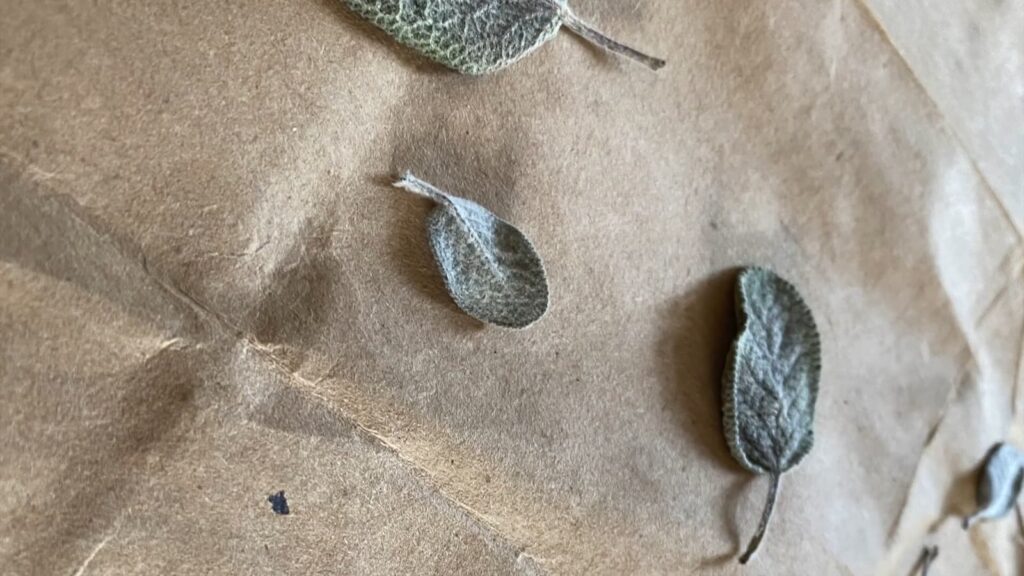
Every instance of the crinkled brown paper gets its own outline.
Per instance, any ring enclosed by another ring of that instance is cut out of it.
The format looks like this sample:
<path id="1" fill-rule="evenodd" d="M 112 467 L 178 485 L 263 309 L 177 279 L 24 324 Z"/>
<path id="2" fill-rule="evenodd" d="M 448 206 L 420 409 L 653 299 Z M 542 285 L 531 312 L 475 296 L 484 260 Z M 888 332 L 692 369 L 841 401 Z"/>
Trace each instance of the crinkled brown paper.
<path id="1" fill-rule="evenodd" d="M 924 544 L 941 546 L 934 574 L 1021 574 L 1023 539 L 1012 517 L 962 533 L 956 518 L 973 504 L 972 473 L 996 440 L 1024 441 L 1021 350 L 1024 322 L 1024 5 L 1019 2 L 575 0 L 575 10 L 616 37 L 671 61 L 659 75 L 601 54 L 566 33 L 508 71 L 485 78 L 461 77 L 420 59 L 360 22 L 336 0 L 85 2 L 7 2 L 0 23 L 0 560 L 4 574 L 909 574 Z M 755 527 L 767 486 L 730 460 L 720 428 L 718 381 L 733 328 L 730 286 L 737 266 L 768 265 L 798 285 L 816 313 L 823 339 L 824 366 L 814 452 L 788 479 L 762 552 L 746 569 L 734 558 Z M 554 305 L 538 326 L 522 332 L 482 327 L 454 309 L 432 262 L 423 229 L 429 203 L 389 188 L 390 177 L 403 168 L 484 205 L 527 232 L 546 259 Z M 292 514 L 274 515 L 266 496 L 284 489 Z"/>

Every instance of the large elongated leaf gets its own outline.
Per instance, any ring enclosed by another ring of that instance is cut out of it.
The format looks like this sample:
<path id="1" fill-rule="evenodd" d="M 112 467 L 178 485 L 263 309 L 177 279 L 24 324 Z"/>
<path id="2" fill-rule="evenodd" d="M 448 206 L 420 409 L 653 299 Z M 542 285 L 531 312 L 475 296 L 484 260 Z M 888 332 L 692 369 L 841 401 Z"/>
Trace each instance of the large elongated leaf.
<path id="1" fill-rule="evenodd" d="M 794 467 L 809 453 L 813 445 L 813 422 L 820 375 L 820 340 L 811 312 L 793 286 L 769 270 L 749 267 L 740 274 L 736 287 L 737 311 L 741 332 L 732 346 L 723 379 L 723 420 L 726 438 L 732 454 L 743 467 L 757 474 L 770 475 L 771 481 L 767 502 L 757 531 L 741 562 L 746 563 L 756 551 L 766 531 L 774 506 L 782 474 Z"/>
<path id="2" fill-rule="evenodd" d="M 348 6 L 402 43 L 438 62 L 462 73 L 475 75 L 496 71 L 521 59 L 553 37 L 563 24 L 579 35 L 600 46 L 633 59 L 653 69 L 662 68 L 664 61 L 650 57 L 612 40 L 578 19 L 563 0 L 345 0 Z"/>
<path id="3" fill-rule="evenodd" d="M 965 530 L 978 521 L 998 518 L 1006 515 L 1013 509 L 1020 494 L 1024 477 L 1024 455 L 1011 445 L 1000 443 L 990 452 L 979 480 L 977 491 L 978 510 L 962 522 Z"/>
<path id="4" fill-rule="evenodd" d="M 547 310 L 549 294 L 545 271 L 541 260 L 529 239 L 517 229 L 474 202 L 451 195 L 407 173 L 395 186 L 429 198 L 438 203 L 428 218 L 428 231 L 431 248 L 448 290 L 456 304 L 469 315 L 482 321 L 504 327 L 524 328 L 540 319 Z"/>

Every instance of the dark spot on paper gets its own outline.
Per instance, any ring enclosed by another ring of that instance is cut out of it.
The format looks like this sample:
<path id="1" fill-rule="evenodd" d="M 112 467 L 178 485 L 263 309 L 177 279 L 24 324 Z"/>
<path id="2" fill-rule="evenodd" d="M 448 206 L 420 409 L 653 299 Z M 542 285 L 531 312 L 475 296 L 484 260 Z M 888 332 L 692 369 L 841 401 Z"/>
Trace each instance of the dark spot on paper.
<path id="1" fill-rule="evenodd" d="M 287 500 L 284 491 L 280 491 L 268 497 L 268 501 L 271 503 L 273 512 L 279 515 L 288 515 L 290 512 Z"/>
<path id="2" fill-rule="evenodd" d="M 711 229 L 716 231 L 719 230 L 719 223 L 718 225 L 717 221 L 711 221 L 710 224 Z"/>

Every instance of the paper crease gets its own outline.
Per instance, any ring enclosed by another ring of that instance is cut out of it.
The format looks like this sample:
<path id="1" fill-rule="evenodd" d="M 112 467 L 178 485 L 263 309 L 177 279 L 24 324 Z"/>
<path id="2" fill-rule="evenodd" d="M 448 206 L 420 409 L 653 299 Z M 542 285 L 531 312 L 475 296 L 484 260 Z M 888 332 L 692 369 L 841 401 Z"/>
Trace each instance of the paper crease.
<path id="1" fill-rule="evenodd" d="M 999 208 L 1010 227 L 1014 230 L 1019 243 L 1024 244 L 1024 231 L 1019 226 L 1013 212 L 1009 209 L 1001 195 L 994 188 L 974 157 L 966 146 L 963 139 L 952 124 L 947 119 L 945 113 L 936 100 L 925 86 L 901 49 L 896 45 L 891 36 L 879 17 L 865 0 L 853 0 L 868 16 L 870 20 L 877 28 L 894 53 L 898 55 L 903 66 L 917 87 L 927 100 L 932 109 L 939 118 L 946 131 L 955 141 L 959 150 L 969 162 L 973 171 L 983 183 L 983 188 Z"/>

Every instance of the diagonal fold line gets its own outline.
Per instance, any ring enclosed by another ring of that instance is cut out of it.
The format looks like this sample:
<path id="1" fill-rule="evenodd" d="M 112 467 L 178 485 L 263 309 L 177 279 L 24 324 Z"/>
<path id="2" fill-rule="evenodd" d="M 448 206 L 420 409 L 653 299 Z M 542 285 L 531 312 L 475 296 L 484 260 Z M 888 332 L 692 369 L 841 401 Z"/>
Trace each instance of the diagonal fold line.
<path id="1" fill-rule="evenodd" d="M 289 369 L 285 360 L 274 354 L 271 349 L 237 326 L 228 318 L 164 278 L 152 268 L 146 255 L 135 246 L 124 246 L 96 227 L 96 223 L 89 219 L 81 218 L 71 210 L 66 216 L 75 219 L 92 234 L 118 259 L 131 266 L 135 266 L 143 272 L 143 278 L 148 279 L 157 289 L 179 305 L 183 305 L 199 319 L 209 322 L 215 330 L 223 333 L 234 341 L 243 343 L 258 353 L 260 357 L 287 378 L 289 382 L 324 402 L 349 423 L 367 435 L 413 469 L 421 479 L 430 483 L 435 493 L 464 513 L 487 533 L 517 552 L 517 557 L 528 559 L 537 568 L 543 567 L 544 560 L 527 552 L 525 546 L 499 528 L 481 512 L 447 492 L 437 482 L 431 481 L 439 475 L 409 456 L 389 438 L 364 422 L 356 415 L 343 410 L 336 402 L 332 402 L 319 393 L 316 384 Z M 40 197 L 51 195 L 71 204 L 76 210 L 85 210 L 73 197 L 35 182 Z M 175 346 L 183 341 L 180 337 L 167 341 L 161 350 Z M 128 254 L 128 249 L 138 251 L 138 255 Z"/>
<path id="2" fill-rule="evenodd" d="M 188 304 L 196 313 L 211 319 L 218 328 L 228 336 L 247 345 L 291 383 L 305 391 L 329 407 L 342 418 L 394 454 L 400 461 L 404 462 L 420 475 L 429 479 L 436 478 L 437 474 L 404 453 L 402 448 L 385 435 L 360 420 L 358 416 L 344 410 L 336 402 L 332 402 L 318 391 L 316 383 L 302 376 L 289 368 L 287 362 L 278 356 L 268 347 L 230 321 L 227 317 L 204 304 L 194 297 L 155 274 L 144 264 L 145 271 L 157 284 L 171 296 Z M 525 551 L 525 547 L 503 531 L 478 510 L 450 494 L 435 482 L 429 482 L 435 491 L 446 501 L 461 510 L 488 533 L 539 566 L 544 564 L 543 559 L 532 556 Z"/>
<path id="3" fill-rule="evenodd" d="M 891 542 L 896 536 L 908 506 L 924 461 L 932 449 L 939 436 L 939 434 L 952 406 L 969 380 L 969 373 L 965 369 L 954 385 L 950 389 L 942 409 L 929 431 L 916 459 L 910 485 L 904 494 L 897 514 L 888 531 L 888 538 Z M 966 348 L 961 354 L 967 352 Z"/>
<path id="4" fill-rule="evenodd" d="M 361 421 L 358 417 L 344 410 L 337 402 L 333 402 L 319 391 L 317 385 L 320 380 L 313 381 L 293 371 L 284 360 L 272 353 L 271 349 L 250 337 L 243 337 L 246 345 L 255 350 L 261 359 L 270 364 L 275 371 L 286 379 L 288 383 L 323 403 L 331 412 L 355 427 L 362 433 L 390 451 L 399 459 L 419 474 L 431 478 L 438 476 L 432 470 L 406 455 L 402 448 L 387 436 Z M 475 522 L 482 526 L 484 530 L 516 551 L 517 555 L 529 559 L 538 565 L 543 565 L 543 560 L 532 555 L 510 535 L 488 519 L 486 514 L 477 510 L 473 506 L 450 494 L 434 482 L 429 482 L 435 491 L 446 501 L 462 511 Z"/>
<path id="5" fill-rule="evenodd" d="M 1002 197 L 994 188 L 958 132 L 955 125 L 949 122 L 944 110 L 938 103 L 919 76 L 905 55 L 896 44 L 878 14 L 872 9 L 867 0 L 853 0 L 868 16 L 869 20 L 875 25 L 886 42 L 897 55 L 913 81 L 931 105 L 940 118 L 958 147 L 968 160 L 972 169 L 976 173 L 988 195 L 993 199 L 1014 232 L 1019 244 L 1024 244 L 1024 232 L 1017 221 L 1015 213 L 1011 211 Z"/>

